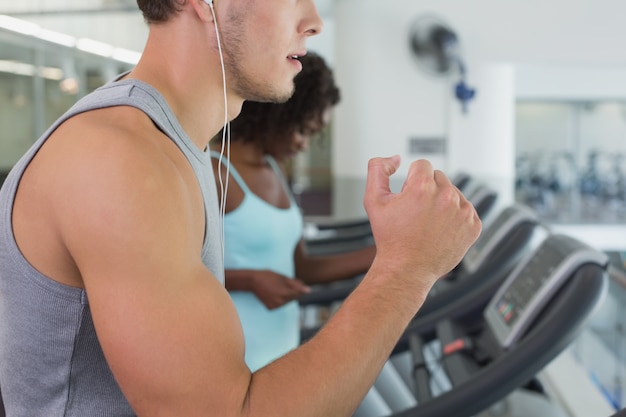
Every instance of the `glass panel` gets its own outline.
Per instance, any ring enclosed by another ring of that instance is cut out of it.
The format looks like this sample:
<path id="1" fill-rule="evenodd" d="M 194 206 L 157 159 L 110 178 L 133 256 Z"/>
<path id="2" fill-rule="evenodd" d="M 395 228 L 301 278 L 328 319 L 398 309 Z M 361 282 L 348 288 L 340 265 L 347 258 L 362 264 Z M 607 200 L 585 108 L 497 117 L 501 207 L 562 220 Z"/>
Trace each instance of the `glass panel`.
<path id="1" fill-rule="evenodd" d="M 609 287 L 606 298 L 593 315 L 588 326 L 572 345 L 572 350 L 580 364 L 588 371 L 591 381 L 597 386 L 600 393 L 617 409 L 626 407 L 626 391 L 626 251 L 614 251 L 608 253 L 612 263 L 609 269 Z"/>
<path id="2" fill-rule="evenodd" d="M 6 173 L 32 143 L 35 136 L 34 123 L 34 99 L 32 77 L 0 72 L 0 124 L 2 128 L 0 132 L 0 180 L 3 180 Z"/>
<path id="3" fill-rule="evenodd" d="M 626 120 L 626 104 L 622 102 L 519 102 L 516 109 L 516 200 L 532 207 L 548 222 L 557 223 L 622 223 L 626 218 Z"/>
<path id="4" fill-rule="evenodd" d="M 35 41 L 30 37 L 0 30 L 0 127 L 0 186 L 9 170 L 39 136 L 81 97 L 97 88 L 117 74 L 132 68 L 132 65 L 95 55 L 85 53 L 73 48 L 66 48 L 48 43 Z M 74 81 L 66 83 L 70 77 Z"/>

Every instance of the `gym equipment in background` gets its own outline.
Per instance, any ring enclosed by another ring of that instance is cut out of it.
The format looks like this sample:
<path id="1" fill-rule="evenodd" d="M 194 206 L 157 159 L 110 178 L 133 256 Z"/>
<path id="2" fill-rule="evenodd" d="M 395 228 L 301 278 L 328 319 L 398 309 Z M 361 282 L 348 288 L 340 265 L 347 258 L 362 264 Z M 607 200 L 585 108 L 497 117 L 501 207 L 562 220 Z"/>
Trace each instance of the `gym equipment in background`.
<path id="1" fill-rule="evenodd" d="M 312 255 L 323 255 L 347 252 L 374 244 L 372 232 L 368 218 L 356 219 L 331 222 L 332 223 L 309 222 L 305 224 L 303 237 L 306 247 L 308 253 Z"/>
<path id="2" fill-rule="evenodd" d="M 552 234 L 518 264 L 485 307 L 459 316 L 443 318 L 422 328 L 416 324 L 409 327 L 391 358 L 417 399 L 418 406 L 390 415 L 394 417 L 441 417 L 445 416 L 468 417 L 484 410 L 504 398 L 514 390 L 531 382 L 539 372 L 568 345 L 582 328 L 606 292 L 608 259 L 606 255 L 571 237 L 559 234 Z M 408 353 L 410 367 L 399 365 L 406 362 Z M 400 356 L 404 359 L 394 361 L 394 356 Z"/>
<path id="3" fill-rule="evenodd" d="M 466 185 L 470 182 L 472 178 L 470 174 L 466 172 L 462 171 L 458 172 L 458 174 L 457 172 L 451 180 L 454 185 L 462 192 L 465 190 Z"/>
<path id="4" fill-rule="evenodd" d="M 477 183 L 474 181 L 470 181 L 470 184 L 466 187 L 467 189 L 463 194 L 474 207 L 480 219 L 484 221 L 491 212 L 495 205 L 498 194 L 495 190 L 483 183 Z"/>
<path id="5" fill-rule="evenodd" d="M 333 221 L 305 221 L 303 237 L 308 251 L 311 255 L 323 255 L 347 252 L 374 244 L 370 223 L 368 217 Z M 493 207 L 498 194 L 484 184 L 477 184 L 472 179 L 471 175 L 465 172 L 459 172 L 450 181 L 462 191 L 467 191 L 471 193 L 470 199 L 482 220 Z"/>
<path id="6" fill-rule="evenodd" d="M 470 247 L 460 264 L 433 286 L 426 301 L 416 317 L 422 316 L 448 305 L 464 296 L 463 304 L 468 305 L 484 305 L 494 293 L 506 276 L 531 248 L 534 239 L 541 239 L 541 234 L 547 235 L 547 230 L 541 224 L 534 210 L 519 204 L 514 204 L 502 210 L 499 215 L 484 227 L 483 231 L 475 243 Z"/>
<path id="7" fill-rule="evenodd" d="M 449 309 L 460 312 L 485 305 L 507 275 L 524 254 L 530 251 L 533 237 L 538 230 L 539 222 L 534 211 L 523 205 L 513 205 L 503 210 L 496 218 L 485 227 L 481 235 L 468 251 L 466 255 L 456 268 L 436 283 L 417 314 L 416 319 L 436 313 L 441 314 L 450 314 Z M 299 301 L 303 317 L 301 336 L 303 341 L 309 338 L 320 328 L 323 323 L 349 294 L 363 276 L 351 280 L 338 282 L 328 285 L 314 287 L 312 292 L 301 297 Z M 317 319 L 314 314 L 318 314 L 321 318 Z"/>

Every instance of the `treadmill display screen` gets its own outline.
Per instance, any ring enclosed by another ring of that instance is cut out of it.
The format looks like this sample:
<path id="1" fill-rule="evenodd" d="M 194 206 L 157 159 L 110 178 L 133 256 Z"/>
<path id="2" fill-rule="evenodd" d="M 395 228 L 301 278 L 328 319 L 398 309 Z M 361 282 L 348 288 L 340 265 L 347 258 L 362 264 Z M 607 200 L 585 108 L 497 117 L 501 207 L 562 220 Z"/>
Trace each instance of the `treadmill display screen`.
<path id="1" fill-rule="evenodd" d="M 567 255 L 566 251 L 561 250 L 553 245 L 545 247 L 534 256 L 522 270 L 507 290 L 496 302 L 495 306 L 500 317 L 505 324 L 510 327 L 514 326 L 518 319 L 551 276 L 554 271 L 560 264 Z"/>
<path id="2" fill-rule="evenodd" d="M 508 347 L 514 344 L 523 337 L 526 331 L 534 326 L 534 322 L 540 315 L 543 308 L 550 303 L 555 294 L 581 265 L 592 263 L 606 268 L 607 259 L 606 255 L 589 247 L 577 240 L 564 235 L 550 235 L 542 243 L 524 263 L 519 264 L 499 290 L 489 304 L 484 312 L 484 316 L 490 328 L 502 346 Z"/>

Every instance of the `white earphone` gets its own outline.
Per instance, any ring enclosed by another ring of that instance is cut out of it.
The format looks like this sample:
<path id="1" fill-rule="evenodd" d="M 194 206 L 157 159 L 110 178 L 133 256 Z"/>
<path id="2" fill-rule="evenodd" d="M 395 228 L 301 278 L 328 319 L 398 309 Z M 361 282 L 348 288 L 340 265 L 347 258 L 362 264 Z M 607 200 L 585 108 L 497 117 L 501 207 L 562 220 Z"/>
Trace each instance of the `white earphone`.
<path id="1" fill-rule="evenodd" d="M 216 32 L 218 50 L 219 54 L 222 73 L 222 77 L 224 101 L 224 126 L 222 130 L 222 145 L 218 162 L 221 167 L 223 163 L 225 149 L 230 154 L 230 130 L 227 111 L 228 107 L 228 103 L 226 85 L 226 78 L 220 36 L 213 4 L 213 0 L 203 0 L 210 8 L 212 13 Z M 226 163 L 226 176 L 225 181 L 222 177 L 222 171 L 218 169 L 218 175 L 221 191 L 221 199 L 219 208 L 222 219 L 222 231 L 221 235 L 222 249 L 222 253 L 223 263 L 225 254 L 224 245 L 225 238 L 224 231 L 224 220 L 226 204 L 226 196 L 228 189 L 230 167 L 230 163 Z"/>

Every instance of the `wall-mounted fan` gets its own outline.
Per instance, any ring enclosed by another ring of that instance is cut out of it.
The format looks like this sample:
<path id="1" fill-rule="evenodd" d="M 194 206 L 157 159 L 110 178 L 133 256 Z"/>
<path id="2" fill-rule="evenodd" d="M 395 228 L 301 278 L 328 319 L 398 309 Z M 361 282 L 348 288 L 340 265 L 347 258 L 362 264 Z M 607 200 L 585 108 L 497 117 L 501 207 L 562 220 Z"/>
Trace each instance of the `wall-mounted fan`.
<path id="1" fill-rule="evenodd" d="M 412 22 L 409 33 L 409 42 L 410 48 L 420 68 L 429 73 L 439 76 L 445 76 L 456 73 L 460 76 L 460 80 L 455 86 L 455 96 L 461 103 L 463 111 L 467 113 L 467 104 L 475 95 L 475 89 L 468 87 L 465 82 L 466 70 L 461 54 L 458 36 L 441 18 L 431 14 L 426 14 L 418 17 Z"/>

